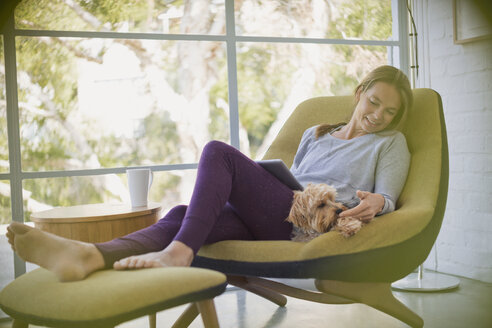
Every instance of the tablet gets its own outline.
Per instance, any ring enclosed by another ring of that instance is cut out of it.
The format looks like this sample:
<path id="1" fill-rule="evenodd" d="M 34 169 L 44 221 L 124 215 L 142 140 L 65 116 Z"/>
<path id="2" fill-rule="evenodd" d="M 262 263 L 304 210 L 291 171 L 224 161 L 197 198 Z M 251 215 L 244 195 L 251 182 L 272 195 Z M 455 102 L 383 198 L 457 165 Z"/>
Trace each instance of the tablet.
<path id="1" fill-rule="evenodd" d="M 297 180 L 293 175 L 290 170 L 284 162 L 280 159 L 272 159 L 270 160 L 262 160 L 256 161 L 257 163 L 283 183 L 293 190 L 303 190 L 303 187 Z"/>

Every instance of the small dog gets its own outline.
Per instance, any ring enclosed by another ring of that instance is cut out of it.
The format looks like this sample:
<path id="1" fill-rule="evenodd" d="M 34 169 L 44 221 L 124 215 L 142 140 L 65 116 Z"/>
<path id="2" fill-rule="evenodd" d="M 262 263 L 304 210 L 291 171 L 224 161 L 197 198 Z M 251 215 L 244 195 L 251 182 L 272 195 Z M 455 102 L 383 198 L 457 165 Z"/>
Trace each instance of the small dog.
<path id="1" fill-rule="evenodd" d="M 348 208 L 342 204 L 335 201 L 337 193 L 335 188 L 326 184 L 310 184 L 302 191 L 294 191 L 294 197 L 292 206 L 289 215 L 286 220 L 294 225 L 292 241 L 308 241 L 322 234 L 331 230 L 337 231 L 345 237 L 350 237 L 360 230 L 363 224 L 359 219 L 350 217 L 341 218 L 337 215 Z"/>

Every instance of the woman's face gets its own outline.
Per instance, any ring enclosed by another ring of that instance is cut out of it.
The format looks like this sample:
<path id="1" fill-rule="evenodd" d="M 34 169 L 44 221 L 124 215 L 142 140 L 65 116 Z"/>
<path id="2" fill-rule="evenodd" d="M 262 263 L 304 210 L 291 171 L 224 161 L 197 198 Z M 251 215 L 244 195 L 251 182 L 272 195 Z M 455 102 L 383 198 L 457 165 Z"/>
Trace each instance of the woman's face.
<path id="1" fill-rule="evenodd" d="M 366 133 L 373 133 L 381 131 L 389 125 L 397 114 L 401 105 L 400 96 L 397 90 L 393 85 L 383 82 L 376 82 L 372 87 L 364 92 L 359 91 L 356 95 L 357 104 L 352 118 L 357 128 Z"/>

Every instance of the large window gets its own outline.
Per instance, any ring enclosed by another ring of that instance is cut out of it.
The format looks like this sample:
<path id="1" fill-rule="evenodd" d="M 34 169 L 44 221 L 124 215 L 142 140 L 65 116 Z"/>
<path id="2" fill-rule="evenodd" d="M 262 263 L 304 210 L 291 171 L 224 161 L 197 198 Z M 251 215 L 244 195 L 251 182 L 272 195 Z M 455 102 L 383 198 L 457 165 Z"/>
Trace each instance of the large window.
<path id="1" fill-rule="evenodd" d="M 2 34 L 0 62 L 0 225 L 14 221 L 28 221 L 32 212 L 52 207 L 104 202 L 127 202 L 125 168 L 130 167 L 150 167 L 156 172 L 150 198 L 167 208 L 189 200 L 202 147 L 210 140 L 215 139 L 230 143 L 252 158 L 261 157 L 276 134 L 284 118 L 304 99 L 321 95 L 350 94 L 360 78 L 376 66 L 388 64 L 406 69 L 406 37 L 401 37 L 406 29 L 405 2 L 396 0 L 301 0 L 291 1 L 269 0 L 203 0 L 171 1 L 103 0 L 24 0 L 16 8 L 14 16 Z M 15 267 L 17 276 L 26 268 L 17 258 Z M 12 253 L 1 252 L 2 258 Z"/>

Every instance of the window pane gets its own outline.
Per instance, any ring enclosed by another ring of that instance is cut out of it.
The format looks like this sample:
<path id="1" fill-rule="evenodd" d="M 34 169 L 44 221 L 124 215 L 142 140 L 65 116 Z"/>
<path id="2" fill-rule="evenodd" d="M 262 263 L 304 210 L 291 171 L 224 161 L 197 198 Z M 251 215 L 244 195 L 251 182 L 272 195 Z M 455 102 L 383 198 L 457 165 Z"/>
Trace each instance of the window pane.
<path id="1" fill-rule="evenodd" d="M 388 63 L 388 48 L 379 46 L 320 45 L 312 44 L 296 44 L 240 43 L 238 47 L 238 73 L 239 111 L 241 128 L 247 131 L 247 140 L 243 137 L 241 141 L 242 150 L 254 158 L 261 158 L 280 128 L 276 121 L 288 116 L 293 109 L 301 102 L 310 97 L 353 94 L 353 90 L 366 73 L 378 66 Z"/>
<path id="2" fill-rule="evenodd" d="M 301 0 L 291 1 L 267 0 L 246 0 L 237 1 L 235 10 L 237 35 L 262 36 L 322 38 L 361 39 L 373 39 L 386 40 L 392 38 L 392 21 L 391 0 L 344 0 L 322 1 Z"/>
<path id="3" fill-rule="evenodd" d="M 6 231 L 6 225 L 4 226 L 0 226 L 0 265 L 2 269 L 0 271 L 0 291 L 8 284 L 14 280 L 14 264 L 13 253 L 5 235 Z M 6 314 L 0 309 L 0 319 L 8 318 L 8 315 Z"/>
<path id="4" fill-rule="evenodd" d="M 11 205 L 11 197 L 10 182 L 7 180 L 0 180 L 0 226 L 3 225 L 8 224 L 10 223 L 12 218 Z"/>
<path id="5" fill-rule="evenodd" d="M 126 174 L 107 174 L 109 175 L 74 177 L 34 179 L 23 180 L 24 193 L 28 195 L 24 200 L 25 221 L 29 221 L 32 213 L 58 206 L 72 206 L 85 204 L 106 203 L 130 203 Z M 161 203 L 164 211 L 180 204 L 188 204 L 196 177 L 196 170 L 182 170 L 176 171 L 154 172 L 153 182 L 150 190 L 149 201 Z"/>
<path id="6" fill-rule="evenodd" d="M 9 283 L 14 279 L 14 265 L 13 254 L 10 246 L 8 243 L 6 235 L 8 225 L 11 221 L 12 215 L 11 211 L 10 190 L 10 184 L 8 180 L 0 180 L 0 269 L 0 290 L 4 288 Z M 0 310 L 0 318 L 4 318 L 8 316 L 4 312 Z"/>
<path id="7" fill-rule="evenodd" d="M 92 31 L 132 32 L 155 33 L 190 34 L 206 34 L 217 35 L 224 34 L 225 28 L 225 9 L 224 0 L 162 1 L 122 0 L 106 0 L 92 1 L 76 0 L 72 1 L 52 0 L 24 0 L 16 7 L 15 16 L 17 28 L 43 30 Z"/>
<path id="8" fill-rule="evenodd" d="M 4 48 L 3 43 L 3 36 L 0 36 L 0 172 L 9 172 L 8 143 L 7 125 L 6 106 L 6 96 L 5 73 Z"/>
<path id="9" fill-rule="evenodd" d="M 226 62 L 224 44 L 219 42 L 126 40 L 57 38 L 35 38 L 17 37 L 20 121 L 22 164 L 24 170 L 58 170 L 196 162 L 203 146 L 212 138 L 229 142 L 229 130 Z"/>

